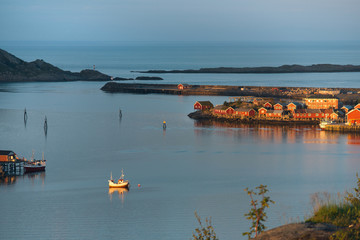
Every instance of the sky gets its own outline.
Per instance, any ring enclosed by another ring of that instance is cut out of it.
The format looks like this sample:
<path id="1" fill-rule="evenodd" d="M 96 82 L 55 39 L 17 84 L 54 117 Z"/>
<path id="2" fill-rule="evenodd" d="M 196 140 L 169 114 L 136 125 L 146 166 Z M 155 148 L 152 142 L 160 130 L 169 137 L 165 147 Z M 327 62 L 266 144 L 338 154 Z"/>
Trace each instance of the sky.
<path id="1" fill-rule="evenodd" d="M 360 41 L 360 0 L 354 0 L 55 0 L 0 0 L 0 41 L 36 41 L 40 40 L 49 41 L 345 41 Z"/>

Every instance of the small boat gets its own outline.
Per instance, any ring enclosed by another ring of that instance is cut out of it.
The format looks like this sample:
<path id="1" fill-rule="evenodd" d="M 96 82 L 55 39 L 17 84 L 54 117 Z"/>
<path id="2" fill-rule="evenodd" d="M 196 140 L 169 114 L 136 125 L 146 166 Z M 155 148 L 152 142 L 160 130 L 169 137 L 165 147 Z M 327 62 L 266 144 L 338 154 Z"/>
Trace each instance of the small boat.
<path id="1" fill-rule="evenodd" d="M 122 173 L 120 177 L 117 182 L 112 179 L 112 174 L 111 172 L 111 177 L 109 181 L 108 179 L 109 187 L 110 188 L 128 188 L 129 186 L 129 182 L 128 180 L 124 180 L 124 176 L 123 171 L 122 169 Z"/>
<path id="2" fill-rule="evenodd" d="M 42 160 L 35 160 L 34 157 L 34 152 L 32 158 L 30 161 L 26 161 L 24 165 L 24 171 L 25 173 L 32 172 L 36 172 L 45 171 L 46 165 L 46 160 L 44 158 L 44 154 Z"/>
<path id="3" fill-rule="evenodd" d="M 27 172 L 34 172 L 45 171 L 46 164 L 46 160 L 31 160 L 33 161 L 29 161 L 24 164 L 24 171 Z"/>
<path id="4" fill-rule="evenodd" d="M 324 121 L 321 121 L 319 125 L 322 130 L 323 130 L 327 127 L 325 126 L 333 123 L 335 122 L 327 120 L 322 120 Z"/>

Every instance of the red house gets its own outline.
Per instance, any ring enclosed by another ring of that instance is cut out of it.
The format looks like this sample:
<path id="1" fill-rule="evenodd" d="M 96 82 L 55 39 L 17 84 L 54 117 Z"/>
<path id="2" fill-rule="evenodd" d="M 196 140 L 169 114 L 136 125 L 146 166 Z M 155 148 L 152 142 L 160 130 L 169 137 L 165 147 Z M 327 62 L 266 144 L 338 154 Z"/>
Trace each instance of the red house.
<path id="1" fill-rule="evenodd" d="M 265 115 L 267 119 L 268 118 L 281 118 L 283 115 L 283 110 L 268 110 Z"/>
<path id="2" fill-rule="evenodd" d="M 274 110 L 285 110 L 286 105 L 284 105 L 281 103 L 276 103 L 274 106 Z"/>
<path id="3" fill-rule="evenodd" d="M 245 116 L 250 117 L 255 116 L 256 112 L 254 109 L 248 108 L 236 108 L 235 111 L 235 115 L 241 116 Z"/>
<path id="4" fill-rule="evenodd" d="M 222 105 L 218 105 L 216 106 L 215 106 L 213 110 L 214 114 L 226 114 L 226 106 Z"/>
<path id="5" fill-rule="evenodd" d="M 197 101 L 196 103 L 195 101 L 194 108 L 194 109 L 203 110 L 209 109 L 213 108 L 213 104 L 209 101 Z"/>
<path id="6" fill-rule="evenodd" d="M 231 115 L 235 113 L 235 111 L 232 107 L 228 107 L 226 110 L 226 114 Z"/>
<path id="7" fill-rule="evenodd" d="M 235 110 L 231 107 L 227 107 L 223 105 L 218 105 L 214 107 L 214 110 L 213 110 L 215 114 L 222 114 L 222 115 L 226 114 L 230 115 L 234 114 Z"/>
<path id="8" fill-rule="evenodd" d="M 184 90 L 183 89 L 189 88 L 189 84 L 178 84 L 177 88 L 180 90 Z"/>
<path id="9" fill-rule="evenodd" d="M 267 109 L 263 107 L 259 109 L 258 108 L 259 115 L 265 115 L 268 110 L 269 109 Z"/>
<path id="10" fill-rule="evenodd" d="M 325 114 L 320 111 L 322 110 L 318 109 L 295 109 L 293 115 L 294 119 L 319 119 L 324 118 Z"/>
<path id="11" fill-rule="evenodd" d="M 360 123 L 360 110 L 358 108 L 354 108 L 354 109 L 348 112 L 346 116 L 347 116 L 347 123 L 351 125 L 359 125 Z"/>
<path id="12" fill-rule="evenodd" d="M 271 109 L 272 108 L 272 104 L 270 102 L 267 102 L 264 104 L 264 108 Z"/>
<path id="13" fill-rule="evenodd" d="M 338 109 L 338 99 L 334 98 L 305 98 L 305 103 L 308 109 L 330 109 L 328 108 Z"/>
<path id="14" fill-rule="evenodd" d="M 292 112 L 294 112 L 295 108 L 296 109 L 302 108 L 302 105 L 300 103 L 296 102 L 292 102 L 287 105 L 287 109 Z"/>
<path id="15" fill-rule="evenodd" d="M 8 150 L 0 150 L 0 162 L 13 162 L 17 160 L 15 159 L 18 159 L 17 155 L 12 151 Z"/>

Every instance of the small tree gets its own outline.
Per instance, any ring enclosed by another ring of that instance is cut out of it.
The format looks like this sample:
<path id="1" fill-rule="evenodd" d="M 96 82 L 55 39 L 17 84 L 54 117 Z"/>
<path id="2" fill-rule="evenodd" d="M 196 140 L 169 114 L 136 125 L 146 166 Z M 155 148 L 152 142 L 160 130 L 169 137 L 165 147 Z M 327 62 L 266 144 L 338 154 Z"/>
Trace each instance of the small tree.
<path id="1" fill-rule="evenodd" d="M 249 212 L 249 213 L 243 215 L 248 219 L 252 221 L 252 224 L 249 232 L 244 232 L 243 235 L 248 235 L 249 239 L 250 239 L 253 234 L 255 233 L 255 237 L 262 232 L 266 228 L 264 224 L 264 221 L 268 218 L 264 209 L 269 208 L 269 203 L 276 203 L 272 200 L 271 200 L 269 196 L 265 196 L 265 195 L 268 191 L 267 186 L 265 185 L 261 185 L 255 188 L 258 192 L 251 190 L 247 189 L 249 188 L 244 189 L 250 197 L 251 199 L 251 205 L 250 203 L 251 208 Z M 261 199 L 256 199 L 255 200 L 256 196 L 261 197 Z"/>
<path id="2" fill-rule="evenodd" d="M 211 222 L 211 216 L 208 220 L 208 218 L 205 218 L 205 220 L 206 226 L 203 226 L 201 220 L 200 216 L 198 215 L 196 211 L 195 212 L 195 216 L 200 226 L 201 227 L 199 227 L 195 229 L 195 233 L 193 233 L 193 240 L 218 240 L 218 239 L 215 232 Z"/>

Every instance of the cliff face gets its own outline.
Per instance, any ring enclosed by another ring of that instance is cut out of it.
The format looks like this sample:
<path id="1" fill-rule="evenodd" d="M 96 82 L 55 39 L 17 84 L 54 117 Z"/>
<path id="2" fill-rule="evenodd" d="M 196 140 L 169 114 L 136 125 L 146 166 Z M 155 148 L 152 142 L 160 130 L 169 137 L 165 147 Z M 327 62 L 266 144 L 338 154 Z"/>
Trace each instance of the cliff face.
<path id="1" fill-rule="evenodd" d="M 68 71 L 64 71 L 42 60 L 36 60 L 32 62 L 28 62 L 24 61 L 9 53 L 1 49 L 0 50 L 0 82 L 16 82 L 39 81 L 110 81 L 110 76 L 106 75 L 94 70 L 84 70 L 79 73 L 75 73 Z"/>

